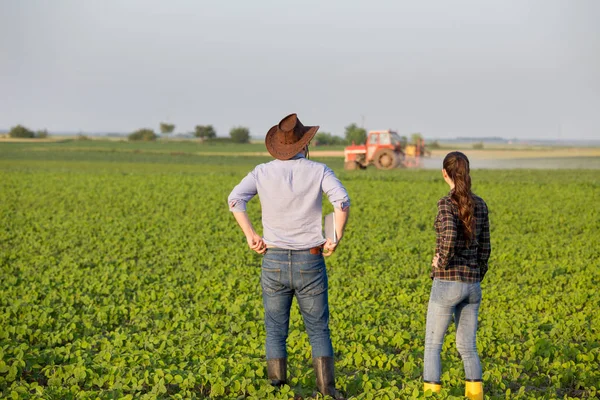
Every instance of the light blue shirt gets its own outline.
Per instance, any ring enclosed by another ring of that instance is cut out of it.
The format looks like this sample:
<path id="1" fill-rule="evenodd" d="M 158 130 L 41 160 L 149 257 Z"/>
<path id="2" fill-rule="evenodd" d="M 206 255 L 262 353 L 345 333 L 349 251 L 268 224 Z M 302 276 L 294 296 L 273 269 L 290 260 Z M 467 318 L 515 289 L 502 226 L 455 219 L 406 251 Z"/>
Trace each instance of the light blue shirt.
<path id="1" fill-rule="evenodd" d="M 262 210 L 263 239 L 267 246 L 293 250 L 303 250 L 322 245 L 327 240 L 323 237 L 322 226 L 322 196 L 324 192 L 334 207 L 345 210 L 350 204 L 347 191 L 331 169 L 324 164 L 308 160 L 301 153 L 290 160 L 276 160 L 256 166 L 232 191 L 228 198 L 229 207 L 232 212 L 246 212 L 246 203 L 258 193 Z"/>

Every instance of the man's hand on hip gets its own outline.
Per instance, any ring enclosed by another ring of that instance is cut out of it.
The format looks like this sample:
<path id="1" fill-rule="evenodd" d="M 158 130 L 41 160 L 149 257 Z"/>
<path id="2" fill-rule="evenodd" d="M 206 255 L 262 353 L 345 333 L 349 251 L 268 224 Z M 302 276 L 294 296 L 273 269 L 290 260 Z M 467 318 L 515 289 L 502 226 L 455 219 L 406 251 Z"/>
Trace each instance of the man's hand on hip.
<path id="1" fill-rule="evenodd" d="M 327 238 L 327 240 L 323 246 L 323 256 L 327 257 L 333 254 L 337 247 L 339 243 L 339 240 L 335 243 L 330 240 L 332 239 Z"/>
<path id="2" fill-rule="evenodd" d="M 254 232 L 252 234 L 246 237 L 247 239 L 248 245 L 250 249 L 258 253 L 259 254 L 263 254 L 265 253 L 267 249 L 266 245 L 263 240 L 259 235 Z"/>

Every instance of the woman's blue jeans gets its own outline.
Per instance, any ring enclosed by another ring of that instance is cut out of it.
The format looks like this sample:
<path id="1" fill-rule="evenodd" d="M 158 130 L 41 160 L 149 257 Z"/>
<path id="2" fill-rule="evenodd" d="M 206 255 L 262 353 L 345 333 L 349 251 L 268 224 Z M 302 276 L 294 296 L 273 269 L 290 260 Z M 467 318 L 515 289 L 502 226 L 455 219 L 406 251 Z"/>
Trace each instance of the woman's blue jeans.
<path id="1" fill-rule="evenodd" d="M 288 334 L 291 304 L 294 296 L 297 300 L 311 344 L 313 357 L 333 357 L 333 351 L 330 337 L 329 322 L 328 291 L 327 275 L 324 257 L 320 254 L 312 254 L 307 250 L 289 250 L 269 248 L 263 257 L 261 277 L 265 315 L 266 339 L 266 351 L 267 359 L 287 358 L 286 342 Z"/>
<path id="2" fill-rule="evenodd" d="M 453 316 L 456 324 L 456 344 L 464 366 L 466 380 L 482 380 L 482 371 L 476 345 L 476 335 L 478 320 L 478 312 L 482 298 L 480 283 L 468 283 L 456 281 L 449 281 L 434 279 L 431 291 L 427 314 L 425 344 L 423 381 L 439 384 L 441 376 L 441 359 L 440 355 L 445 334 Z"/>

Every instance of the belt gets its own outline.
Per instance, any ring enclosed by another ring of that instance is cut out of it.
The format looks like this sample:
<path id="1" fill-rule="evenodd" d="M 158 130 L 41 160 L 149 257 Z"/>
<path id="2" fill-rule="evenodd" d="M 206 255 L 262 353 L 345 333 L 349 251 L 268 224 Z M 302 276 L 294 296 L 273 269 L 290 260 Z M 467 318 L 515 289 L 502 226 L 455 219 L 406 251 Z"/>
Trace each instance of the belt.
<path id="1" fill-rule="evenodd" d="M 322 245 L 320 246 L 314 247 L 310 249 L 309 250 L 310 254 L 317 255 L 322 254 L 323 250 L 323 246 Z"/>
<path id="2" fill-rule="evenodd" d="M 323 245 L 319 246 L 317 246 L 309 249 L 303 250 L 289 250 L 292 251 L 309 251 L 309 253 L 314 255 L 318 255 L 323 253 Z M 282 250 L 286 250 L 275 247 L 268 247 L 268 249 L 273 249 Z"/>

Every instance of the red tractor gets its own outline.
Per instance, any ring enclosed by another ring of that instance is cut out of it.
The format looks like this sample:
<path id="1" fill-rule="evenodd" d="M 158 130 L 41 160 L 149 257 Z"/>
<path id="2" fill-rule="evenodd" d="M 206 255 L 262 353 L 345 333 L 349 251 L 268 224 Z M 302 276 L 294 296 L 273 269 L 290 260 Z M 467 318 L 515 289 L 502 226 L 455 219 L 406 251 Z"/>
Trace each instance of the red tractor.
<path id="1" fill-rule="evenodd" d="M 370 131 L 367 137 L 366 144 L 362 145 L 355 145 L 354 143 L 350 146 L 346 147 L 344 152 L 345 156 L 345 169 L 351 169 L 366 168 L 369 164 L 373 164 L 379 169 L 391 169 L 400 166 L 413 166 L 405 164 L 405 153 L 403 149 L 405 145 L 396 132 L 389 130 L 383 131 Z"/>

